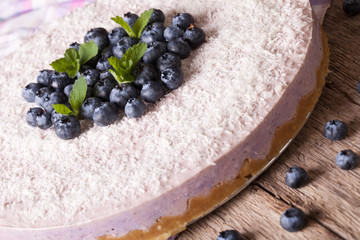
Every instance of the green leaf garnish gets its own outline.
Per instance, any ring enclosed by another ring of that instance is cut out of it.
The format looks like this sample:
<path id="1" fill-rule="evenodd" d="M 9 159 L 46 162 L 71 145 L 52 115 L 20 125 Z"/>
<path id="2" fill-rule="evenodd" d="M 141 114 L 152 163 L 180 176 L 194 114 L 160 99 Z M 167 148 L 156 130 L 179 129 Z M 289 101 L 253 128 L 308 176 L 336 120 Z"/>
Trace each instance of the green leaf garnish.
<path id="1" fill-rule="evenodd" d="M 139 43 L 129 48 L 126 52 L 121 59 L 119 59 L 115 57 L 110 57 L 108 60 L 113 69 L 109 69 L 110 72 L 119 83 L 119 84 L 130 83 L 134 81 L 135 79 L 132 73 L 136 64 L 137 64 L 145 53 L 147 49 L 147 44 L 145 43 Z"/>
<path id="2" fill-rule="evenodd" d="M 133 31 L 131 27 L 124 21 L 122 17 L 116 16 L 115 18 L 111 18 L 112 20 L 122 26 L 126 32 L 130 37 L 136 37 L 136 36 Z"/>
<path id="3" fill-rule="evenodd" d="M 54 104 L 53 106 L 56 112 L 61 113 L 59 114 L 70 115 L 74 115 L 72 110 L 67 107 L 66 105 L 62 104 Z"/>
<path id="4" fill-rule="evenodd" d="M 64 57 L 54 61 L 50 64 L 53 68 L 55 71 L 62 72 L 66 72 L 70 78 L 74 78 L 80 70 L 80 66 L 83 65 L 92 58 L 97 55 L 98 51 L 98 47 L 95 42 L 91 40 L 79 46 L 79 51 L 73 48 L 71 48 L 67 49 L 64 55 Z"/>
<path id="5" fill-rule="evenodd" d="M 148 23 L 150 19 L 153 12 L 153 8 L 142 13 L 138 19 L 135 22 L 132 29 L 125 21 L 124 21 L 122 17 L 116 16 L 115 18 L 111 18 L 113 21 L 121 25 L 130 37 L 134 37 L 135 38 L 140 39 L 142 32 Z"/>
<path id="6" fill-rule="evenodd" d="M 148 23 L 153 13 L 153 9 L 149 9 L 151 10 L 144 11 L 136 21 L 133 26 L 133 31 L 137 36 L 138 39 L 140 39 L 142 32 Z"/>
<path id="7" fill-rule="evenodd" d="M 92 58 L 97 55 L 98 51 L 98 47 L 96 43 L 92 40 L 87 42 L 86 42 L 82 44 L 79 46 L 80 64 L 83 65 L 87 62 Z"/>
<path id="8" fill-rule="evenodd" d="M 72 90 L 70 93 L 69 100 L 72 110 L 67 107 L 66 105 L 62 104 L 54 104 L 53 106 L 56 111 L 57 112 L 61 114 L 68 115 L 74 115 L 78 117 L 80 112 L 81 106 L 84 101 L 86 97 L 87 89 L 87 84 L 86 79 L 82 76 L 80 76 L 75 82 Z"/>

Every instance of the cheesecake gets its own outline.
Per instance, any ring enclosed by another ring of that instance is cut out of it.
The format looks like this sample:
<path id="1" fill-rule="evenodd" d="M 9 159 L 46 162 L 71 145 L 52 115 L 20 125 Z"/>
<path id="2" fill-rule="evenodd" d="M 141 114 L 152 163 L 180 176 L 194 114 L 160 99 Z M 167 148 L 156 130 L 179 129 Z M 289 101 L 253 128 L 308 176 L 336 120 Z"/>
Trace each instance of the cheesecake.
<path id="1" fill-rule="evenodd" d="M 320 95 L 328 69 L 328 50 L 326 37 L 309 1 L 305 0 L 236 1 L 214 0 L 201 1 L 119 0 L 106 0 L 90 4 L 42 28 L 13 54 L 2 60 L 0 79 L 0 134 L 0 239 L 60 239 L 165 239 L 185 229 L 187 224 L 208 213 L 239 190 L 272 159 L 277 156 L 302 127 Z M 84 36 L 89 29 L 102 26 L 109 31 L 117 26 L 110 18 L 127 12 L 140 13 L 151 8 L 161 9 L 166 17 L 166 24 L 170 24 L 171 18 L 179 12 L 188 12 L 195 17 L 197 25 L 206 32 L 206 42 L 191 53 L 190 57 L 183 60 L 184 83 L 181 87 L 164 96 L 159 102 L 150 105 L 145 115 L 139 119 L 120 118 L 113 124 L 106 127 L 100 127 L 87 120 L 81 120 L 82 133 L 78 138 L 66 141 L 59 139 L 54 131 L 37 129 L 28 126 L 24 118 L 31 104 L 22 101 L 21 90 L 28 82 L 35 82 L 39 70 L 50 68 L 49 64 L 62 56 L 70 44 L 75 41 L 82 43 Z"/>

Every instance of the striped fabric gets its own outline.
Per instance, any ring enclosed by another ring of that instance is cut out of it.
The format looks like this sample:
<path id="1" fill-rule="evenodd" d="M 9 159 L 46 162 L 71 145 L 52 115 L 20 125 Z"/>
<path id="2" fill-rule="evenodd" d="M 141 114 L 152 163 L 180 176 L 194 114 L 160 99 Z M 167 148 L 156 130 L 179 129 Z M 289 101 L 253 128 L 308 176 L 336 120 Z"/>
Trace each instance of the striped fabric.
<path id="1" fill-rule="evenodd" d="M 75 8 L 80 7 L 87 3 L 95 1 L 93 0 L 0 0 L 0 60 L 4 57 L 12 52 L 25 40 L 35 33 L 40 26 L 45 23 L 56 19 L 66 14 Z"/>

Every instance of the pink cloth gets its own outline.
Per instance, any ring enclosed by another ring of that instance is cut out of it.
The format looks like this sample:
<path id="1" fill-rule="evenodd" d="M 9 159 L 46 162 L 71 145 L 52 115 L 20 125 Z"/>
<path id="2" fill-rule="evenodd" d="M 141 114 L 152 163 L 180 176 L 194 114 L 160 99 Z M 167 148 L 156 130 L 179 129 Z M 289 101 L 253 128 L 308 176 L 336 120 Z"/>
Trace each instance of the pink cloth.
<path id="1" fill-rule="evenodd" d="M 35 33 L 42 24 L 52 21 L 66 14 L 72 10 L 85 4 L 95 0 L 0 0 L 0 60 L 7 55 L 16 50 L 21 43 Z"/>

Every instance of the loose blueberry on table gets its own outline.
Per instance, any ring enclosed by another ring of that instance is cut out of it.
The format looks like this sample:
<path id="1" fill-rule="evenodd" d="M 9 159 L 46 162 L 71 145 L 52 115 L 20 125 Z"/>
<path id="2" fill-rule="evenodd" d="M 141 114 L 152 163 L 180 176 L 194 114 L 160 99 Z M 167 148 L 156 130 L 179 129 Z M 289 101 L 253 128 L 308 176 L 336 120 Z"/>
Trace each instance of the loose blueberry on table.
<path id="1" fill-rule="evenodd" d="M 348 129 L 347 125 L 343 122 L 339 120 L 332 120 L 328 122 L 327 122 L 324 127 L 324 133 L 325 137 L 332 141 L 342 140 L 343 139 L 347 136 L 348 130 Z"/>
<path id="2" fill-rule="evenodd" d="M 287 170 L 286 174 L 286 178 L 285 179 L 286 185 L 292 188 L 298 188 L 305 185 L 308 181 L 308 175 L 306 171 L 302 168 L 295 166 L 292 167 Z"/>
<path id="3" fill-rule="evenodd" d="M 217 240 L 242 240 L 242 238 L 240 234 L 237 230 L 226 230 L 222 232 L 221 231 L 217 238 Z"/>
<path id="4" fill-rule="evenodd" d="M 151 9 L 144 12 L 139 16 L 133 13 L 129 12 L 122 17 L 117 16 L 110 19 L 121 25 L 109 31 L 101 27 L 92 28 L 84 35 L 84 43 L 72 42 L 62 58 L 55 60 L 50 64 L 54 70 L 45 69 L 40 71 L 37 77 L 37 83 L 29 83 L 22 91 L 23 98 L 28 102 L 34 102 L 38 107 L 31 108 L 26 115 L 26 121 L 30 126 L 45 129 L 50 128 L 53 124 L 56 135 L 60 138 L 66 140 L 78 137 L 81 132 L 81 119 L 91 119 L 99 126 L 107 126 L 117 121 L 123 111 L 128 118 L 139 118 L 144 115 L 148 104 L 153 104 L 161 100 L 169 92 L 180 87 L 184 81 L 184 76 L 181 66 L 181 60 L 189 56 L 192 50 L 200 46 L 205 40 L 205 32 L 200 28 L 196 27 L 194 17 L 188 13 L 180 13 L 173 17 L 171 26 L 164 26 L 165 14 L 159 9 Z"/>
<path id="5" fill-rule="evenodd" d="M 344 170 L 350 170 L 354 169 L 357 165 L 359 160 L 358 156 L 351 150 L 343 150 L 339 152 L 336 157 L 336 163 L 338 166 L 339 167 Z"/>
<path id="6" fill-rule="evenodd" d="M 304 213 L 301 209 L 294 207 L 291 208 L 286 210 L 281 216 L 280 221 L 280 225 L 286 230 L 290 232 L 294 232 L 302 230 L 305 227 L 306 223 L 306 217 Z"/>

